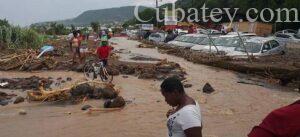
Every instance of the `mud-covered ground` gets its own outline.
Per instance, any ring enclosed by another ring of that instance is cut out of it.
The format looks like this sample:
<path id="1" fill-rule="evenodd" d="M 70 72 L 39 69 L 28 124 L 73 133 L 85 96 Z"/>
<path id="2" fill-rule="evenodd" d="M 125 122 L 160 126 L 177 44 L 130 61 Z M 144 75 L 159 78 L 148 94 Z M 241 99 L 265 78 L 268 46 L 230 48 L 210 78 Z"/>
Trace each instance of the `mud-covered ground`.
<path id="1" fill-rule="evenodd" d="M 80 104 L 72 105 L 59 102 L 48 103 L 32 102 L 25 102 L 17 104 L 10 104 L 0 108 L 0 131 L 2 136 L 11 137 L 21 136 L 26 137 L 46 137 L 61 136 L 68 137 L 79 136 L 94 137 L 98 136 L 113 137 L 125 136 L 136 137 L 163 137 L 167 135 L 166 119 L 165 114 L 170 107 L 165 102 L 159 90 L 159 86 L 161 82 L 159 79 L 139 79 L 136 74 L 129 75 L 121 73 L 115 77 L 113 82 L 120 91 L 120 94 L 128 103 L 124 109 L 115 111 L 101 111 L 88 114 L 81 110 L 82 106 L 88 104 L 97 107 L 103 107 L 103 100 L 88 100 Z M 259 78 L 231 71 L 190 62 L 180 57 L 159 53 L 157 49 L 141 48 L 136 47 L 141 43 L 123 38 L 113 38 L 115 50 L 123 51 L 117 54 L 120 60 L 130 62 L 125 64 L 136 64 L 134 71 L 138 70 L 138 64 L 144 64 L 152 67 L 157 65 L 158 61 L 141 60 L 131 60 L 131 55 L 141 54 L 144 56 L 176 63 L 186 72 L 185 79 L 185 84 L 189 84 L 193 86 L 185 89 L 187 93 L 200 103 L 202 113 L 203 123 L 203 131 L 204 137 L 237 137 L 246 136 L 250 131 L 252 127 L 260 123 L 263 118 L 273 109 L 289 104 L 300 98 L 300 94 L 293 88 L 283 87 L 264 80 Z M 0 71 L 1 78 L 27 78 L 34 75 L 41 78 L 45 78 L 52 77 L 55 84 L 60 77 L 63 80 L 73 79 L 60 84 L 57 88 L 63 88 L 85 79 L 82 72 L 69 71 L 63 70 L 41 70 L 29 72 L 13 70 L 15 71 Z M 19 96 L 25 96 L 27 91 L 11 89 L 0 89 L 3 92 L 16 94 Z M 208 82 L 215 90 L 212 94 L 207 94 L 202 92 L 202 88 Z M 25 115 L 19 115 L 21 110 L 28 113 Z"/>

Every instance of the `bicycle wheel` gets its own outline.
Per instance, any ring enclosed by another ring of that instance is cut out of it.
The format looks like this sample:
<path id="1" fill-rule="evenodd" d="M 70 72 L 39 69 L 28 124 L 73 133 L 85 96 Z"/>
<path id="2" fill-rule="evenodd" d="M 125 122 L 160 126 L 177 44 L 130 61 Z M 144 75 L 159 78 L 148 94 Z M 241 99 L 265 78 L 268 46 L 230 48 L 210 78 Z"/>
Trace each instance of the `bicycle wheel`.
<path id="1" fill-rule="evenodd" d="M 113 75 L 109 75 L 105 67 L 102 67 L 100 73 L 99 72 L 100 78 L 103 82 L 111 83 L 113 80 Z"/>
<path id="2" fill-rule="evenodd" d="M 95 79 L 96 79 L 96 74 L 93 67 L 94 66 L 88 65 L 86 67 L 85 65 L 84 71 L 84 75 L 86 79 L 91 81 Z"/>

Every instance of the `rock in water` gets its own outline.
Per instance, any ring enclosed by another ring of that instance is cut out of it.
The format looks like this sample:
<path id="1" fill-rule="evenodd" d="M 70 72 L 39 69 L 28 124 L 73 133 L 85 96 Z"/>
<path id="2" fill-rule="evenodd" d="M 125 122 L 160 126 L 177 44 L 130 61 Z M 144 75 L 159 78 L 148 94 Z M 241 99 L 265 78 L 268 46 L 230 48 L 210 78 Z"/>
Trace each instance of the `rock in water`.
<path id="1" fill-rule="evenodd" d="M 184 84 L 184 88 L 188 88 L 192 87 L 192 84 Z"/>
<path id="2" fill-rule="evenodd" d="M 93 87 L 92 88 L 89 84 L 85 83 L 86 84 L 82 84 L 75 87 L 71 89 L 71 92 L 70 92 L 73 97 L 84 96 L 92 95 L 94 90 Z"/>
<path id="3" fill-rule="evenodd" d="M 8 94 L 4 92 L 0 91 L 0 97 L 4 97 L 8 96 Z"/>
<path id="4" fill-rule="evenodd" d="M 71 77 L 67 77 L 66 81 L 67 80 L 68 81 L 72 81 L 72 78 Z"/>
<path id="5" fill-rule="evenodd" d="M 203 92 L 209 94 L 215 91 L 213 87 L 208 83 L 206 83 L 203 88 Z"/>
<path id="6" fill-rule="evenodd" d="M 106 108 L 119 108 L 124 107 L 126 103 L 123 97 L 119 96 L 118 97 L 114 98 L 116 99 L 110 100 L 105 101 L 104 106 Z"/>
<path id="7" fill-rule="evenodd" d="M 14 104 L 17 104 L 25 101 L 25 99 L 23 97 L 19 96 L 19 98 L 18 96 L 14 102 Z"/>
<path id="8" fill-rule="evenodd" d="M 8 105 L 9 101 L 8 100 L 4 100 L 0 99 L 0 104 L 1 106 L 5 106 Z"/>
<path id="9" fill-rule="evenodd" d="M 20 110 L 19 113 L 21 115 L 26 115 L 28 113 L 24 110 Z"/>
<path id="10" fill-rule="evenodd" d="M 87 109 L 92 108 L 92 106 L 90 105 L 85 105 L 80 109 L 83 110 L 89 110 Z"/>

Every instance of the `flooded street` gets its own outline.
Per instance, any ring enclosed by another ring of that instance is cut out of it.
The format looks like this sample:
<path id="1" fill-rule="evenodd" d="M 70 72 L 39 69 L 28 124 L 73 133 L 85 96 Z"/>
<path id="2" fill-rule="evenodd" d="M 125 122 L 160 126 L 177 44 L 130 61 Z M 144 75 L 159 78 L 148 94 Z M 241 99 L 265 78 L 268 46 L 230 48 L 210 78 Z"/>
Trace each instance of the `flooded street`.
<path id="1" fill-rule="evenodd" d="M 124 79 L 122 75 L 114 77 L 113 83 L 121 90 L 121 95 L 128 101 L 133 102 L 126 106 L 123 110 L 108 112 L 95 112 L 89 115 L 80 110 L 84 104 L 88 104 L 98 107 L 102 107 L 103 101 L 90 100 L 82 104 L 76 105 L 72 105 L 57 103 L 42 103 L 28 102 L 16 105 L 8 105 L 0 108 L 0 127 L 1 137 L 69 137 L 118 137 L 122 136 L 127 137 L 167 137 L 166 119 L 165 114 L 170 107 L 165 103 L 159 89 L 161 81 L 153 80 L 143 80 L 133 76 Z M 154 58 L 167 60 L 178 63 L 187 73 L 187 83 L 194 85 L 186 90 L 187 94 L 197 100 L 201 106 L 203 122 L 203 133 L 204 137 L 240 137 L 245 136 L 251 131 L 252 127 L 260 123 L 263 118 L 271 111 L 276 108 L 292 103 L 300 97 L 299 93 L 295 92 L 291 89 L 265 83 L 261 86 L 238 83 L 241 79 L 247 79 L 252 77 L 230 71 L 192 63 L 181 58 L 165 54 L 160 54 L 156 49 L 142 48 L 137 48 L 138 42 L 128 40 L 125 38 L 113 38 L 112 41 L 117 44 L 114 49 L 118 50 L 123 49 L 130 52 L 119 53 L 122 61 L 130 61 L 131 54 L 140 54 Z M 82 73 L 61 71 L 27 72 L 0 72 L 0 76 L 4 78 L 27 77 L 34 75 L 42 77 L 64 78 L 71 77 L 73 81 L 61 86 L 66 86 L 78 81 L 83 81 L 84 77 Z M 202 93 L 202 88 L 207 82 L 211 84 L 216 91 L 211 94 Z M 21 108 L 27 111 L 27 115 L 22 116 L 17 114 Z M 12 93 L 19 94 L 26 94 L 20 90 Z M 155 61 L 142 61 L 144 62 L 155 63 Z M 11 92 L 11 90 L 2 90 L 0 91 Z"/>

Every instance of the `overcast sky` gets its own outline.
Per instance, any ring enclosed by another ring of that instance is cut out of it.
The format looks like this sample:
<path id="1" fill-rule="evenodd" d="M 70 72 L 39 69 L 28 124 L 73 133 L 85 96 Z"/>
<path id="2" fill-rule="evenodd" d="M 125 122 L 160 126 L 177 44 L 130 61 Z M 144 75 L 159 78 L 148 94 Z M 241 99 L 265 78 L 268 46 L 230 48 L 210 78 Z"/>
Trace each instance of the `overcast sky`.
<path id="1" fill-rule="evenodd" d="M 3 19 L 5 18 L 15 25 L 19 25 L 24 26 L 29 25 L 33 23 L 44 21 L 50 21 L 66 19 L 72 18 L 77 16 L 83 12 L 87 10 L 96 9 L 103 9 L 108 8 L 125 6 L 141 4 L 147 6 L 155 6 L 155 0 L 0 0 L 0 18 Z M 177 1 L 175 0 L 163 0 L 159 0 L 160 4 L 168 2 Z"/>

